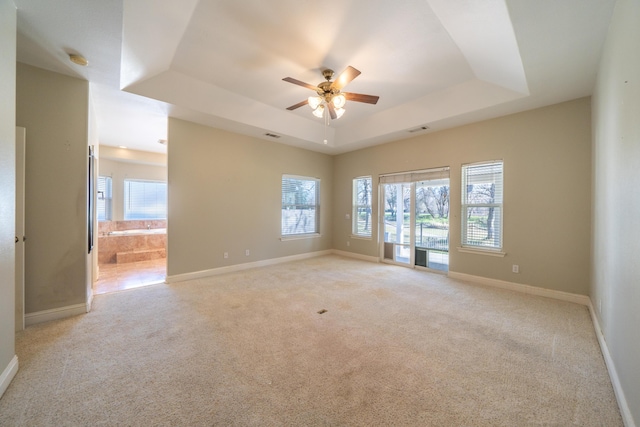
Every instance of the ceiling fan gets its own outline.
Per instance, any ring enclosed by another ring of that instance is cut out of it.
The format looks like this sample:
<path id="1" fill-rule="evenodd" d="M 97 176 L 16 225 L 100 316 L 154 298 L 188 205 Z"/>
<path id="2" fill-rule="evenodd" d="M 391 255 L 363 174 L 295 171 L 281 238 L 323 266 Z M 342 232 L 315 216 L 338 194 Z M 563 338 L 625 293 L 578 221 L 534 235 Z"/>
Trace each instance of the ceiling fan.
<path id="1" fill-rule="evenodd" d="M 347 100 L 372 104 L 377 104 L 379 97 L 377 96 L 346 92 L 341 92 L 342 88 L 362 73 L 349 65 L 345 70 L 338 75 L 334 81 L 331 81 L 335 71 L 329 69 L 325 69 L 322 74 L 326 81 L 322 82 L 316 86 L 301 81 L 290 77 L 287 77 L 282 80 L 316 91 L 317 96 L 311 96 L 306 100 L 300 102 L 287 108 L 287 110 L 294 110 L 304 105 L 308 105 L 314 110 L 313 113 L 316 117 L 324 117 L 325 109 L 328 110 L 331 119 L 336 119 L 341 117 L 344 113 L 344 106 Z"/>

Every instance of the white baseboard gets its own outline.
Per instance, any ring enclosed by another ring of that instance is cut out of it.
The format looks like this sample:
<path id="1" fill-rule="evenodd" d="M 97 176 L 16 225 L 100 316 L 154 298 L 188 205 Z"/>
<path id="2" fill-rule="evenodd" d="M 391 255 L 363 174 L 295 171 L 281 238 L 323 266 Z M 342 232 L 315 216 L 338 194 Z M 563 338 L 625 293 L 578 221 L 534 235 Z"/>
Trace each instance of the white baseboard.
<path id="1" fill-rule="evenodd" d="M 369 256 L 351 252 L 333 249 L 332 252 L 334 254 L 346 257 L 353 258 L 370 262 L 379 263 L 379 257 Z"/>
<path id="2" fill-rule="evenodd" d="M 88 311 L 88 305 L 85 303 L 68 306 L 31 313 L 25 314 L 25 325 L 28 326 L 36 324 L 64 318 L 87 313 Z"/>
<path id="3" fill-rule="evenodd" d="M 611 381 L 625 427 L 636 427 L 634 420 L 629 407 L 616 370 L 615 365 L 611 356 L 601 328 L 600 323 L 591 300 L 589 299 L 588 307 L 594 327 L 595 331 Z"/>
<path id="4" fill-rule="evenodd" d="M 92 308 L 92 304 L 94 296 L 93 290 L 92 288 L 88 297 L 88 300 L 86 304 L 86 311 L 84 312 L 88 313 L 90 312 Z"/>
<path id="5" fill-rule="evenodd" d="M 4 370 L 0 376 L 0 396 L 1 398 L 16 374 L 18 370 L 19 365 L 18 364 L 18 358 L 16 354 Z"/>
<path id="6" fill-rule="evenodd" d="M 324 250 L 322 251 L 312 252 L 289 256 L 264 260 L 222 267 L 200 271 L 169 276 L 166 277 L 166 283 L 172 283 L 203 278 L 223 274 L 251 269 L 259 267 L 269 266 L 294 261 L 312 258 L 332 254 L 332 250 Z"/>
<path id="7" fill-rule="evenodd" d="M 588 306 L 590 304 L 590 300 L 588 296 L 543 288 L 488 278 L 461 273 L 449 271 L 448 277 L 455 279 L 503 289 L 511 290 L 527 294 L 541 296 Z"/>

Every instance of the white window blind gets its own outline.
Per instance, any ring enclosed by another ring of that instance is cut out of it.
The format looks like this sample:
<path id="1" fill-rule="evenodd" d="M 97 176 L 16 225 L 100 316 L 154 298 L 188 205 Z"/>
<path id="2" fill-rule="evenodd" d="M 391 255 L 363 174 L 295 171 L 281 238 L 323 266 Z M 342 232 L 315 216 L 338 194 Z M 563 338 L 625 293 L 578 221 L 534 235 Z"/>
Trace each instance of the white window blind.
<path id="1" fill-rule="evenodd" d="M 97 204 L 96 202 L 97 217 L 99 221 L 107 221 L 112 219 L 112 178 L 107 176 L 99 176 L 97 186 Z"/>
<path id="2" fill-rule="evenodd" d="M 494 161 L 485 163 L 462 165 L 462 246 L 491 249 L 502 249 L 503 178 L 503 161 Z"/>
<path id="3" fill-rule="evenodd" d="M 352 217 L 352 232 L 354 236 L 371 237 L 371 230 L 372 226 L 371 222 L 372 188 L 372 178 L 370 177 L 361 177 L 353 179 L 353 191 L 352 200 L 353 204 Z"/>
<path id="4" fill-rule="evenodd" d="M 166 182 L 147 181 L 139 180 L 124 180 L 124 220 L 130 220 L 153 219 L 167 219 L 167 186 Z"/>
<path id="5" fill-rule="evenodd" d="M 315 178 L 303 177 L 288 175 L 283 175 L 282 180 L 282 207 L 281 226 L 282 236 L 287 236 L 319 233 L 319 202 L 320 180 Z"/>

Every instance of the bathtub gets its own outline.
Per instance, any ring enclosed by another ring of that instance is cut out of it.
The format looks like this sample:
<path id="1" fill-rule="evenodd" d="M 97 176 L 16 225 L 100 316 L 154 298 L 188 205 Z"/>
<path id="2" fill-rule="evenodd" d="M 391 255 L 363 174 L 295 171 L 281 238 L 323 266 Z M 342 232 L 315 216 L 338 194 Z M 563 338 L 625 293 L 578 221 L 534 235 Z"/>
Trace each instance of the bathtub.
<path id="1" fill-rule="evenodd" d="M 161 258 L 166 258 L 166 239 L 167 237 L 166 228 L 139 228 L 124 230 L 117 230 L 106 232 L 99 236 L 98 241 L 98 264 L 104 264 L 125 263 L 142 261 Z"/>
<path id="2" fill-rule="evenodd" d="M 124 236 L 141 235 L 162 234 L 166 234 L 166 228 L 154 228 L 152 229 L 133 229 L 117 231 L 111 231 L 106 234 L 109 236 Z"/>

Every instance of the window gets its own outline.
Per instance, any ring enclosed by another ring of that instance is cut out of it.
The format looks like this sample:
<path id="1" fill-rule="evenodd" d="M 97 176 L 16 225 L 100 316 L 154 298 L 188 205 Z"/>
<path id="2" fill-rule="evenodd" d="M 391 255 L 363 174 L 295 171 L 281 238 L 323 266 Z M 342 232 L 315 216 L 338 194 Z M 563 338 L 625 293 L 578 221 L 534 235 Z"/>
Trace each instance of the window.
<path id="1" fill-rule="evenodd" d="M 502 221 L 503 199 L 503 161 L 497 161 L 479 164 L 462 165 L 462 246 L 498 250 L 502 248 Z"/>
<path id="2" fill-rule="evenodd" d="M 108 221 L 112 219 L 112 178 L 105 176 L 98 176 L 97 195 L 97 201 L 96 205 L 97 211 L 97 217 L 98 221 Z"/>
<path id="3" fill-rule="evenodd" d="M 287 175 L 283 175 L 282 180 L 282 236 L 286 236 L 310 234 L 314 234 L 319 232 L 319 202 L 320 180 L 315 178 L 311 178 Z"/>
<path id="4" fill-rule="evenodd" d="M 353 235 L 363 237 L 371 237 L 371 206 L 372 202 L 371 198 L 372 194 L 372 177 L 360 177 L 353 180 L 353 192 L 352 231 Z"/>
<path id="5" fill-rule="evenodd" d="M 124 220 L 130 220 L 153 219 L 167 219 L 167 186 L 166 182 L 147 181 L 137 180 L 124 180 Z"/>

